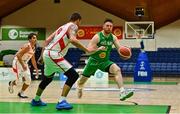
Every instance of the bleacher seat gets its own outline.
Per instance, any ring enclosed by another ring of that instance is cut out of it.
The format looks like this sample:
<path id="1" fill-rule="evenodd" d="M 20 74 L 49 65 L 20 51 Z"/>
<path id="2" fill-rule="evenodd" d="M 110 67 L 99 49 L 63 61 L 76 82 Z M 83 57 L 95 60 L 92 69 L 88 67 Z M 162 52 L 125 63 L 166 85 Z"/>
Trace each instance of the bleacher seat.
<path id="1" fill-rule="evenodd" d="M 148 56 L 151 68 L 152 71 L 154 75 L 179 75 L 180 73 L 180 48 L 158 48 L 158 51 L 148 51 L 146 52 Z M 134 67 L 137 60 L 140 49 L 138 48 L 132 48 L 132 57 L 128 60 L 125 61 L 119 58 L 119 54 L 118 56 L 117 51 L 113 50 L 113 52 L 111 54 L 111 60 L 119 64 L 116 64 L 121 67 L 124 74 L 129 74 L 130 72 L 132 76 L 134 71 L 133 67 Z M 133 65 L 130 65 L 131 63 Z M 130 64 L 128 64 L 129 62 Z"/>

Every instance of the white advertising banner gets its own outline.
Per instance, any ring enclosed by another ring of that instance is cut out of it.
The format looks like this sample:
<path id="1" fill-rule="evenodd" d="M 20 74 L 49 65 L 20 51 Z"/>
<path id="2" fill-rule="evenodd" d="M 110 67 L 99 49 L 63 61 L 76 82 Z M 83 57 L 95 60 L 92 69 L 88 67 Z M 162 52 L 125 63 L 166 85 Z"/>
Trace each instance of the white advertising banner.
<path id="1" fill-rule="evenodd" d="M 0 67 L 0 81 L 3 80 L 9 80 L 7 81 L 11 80 L 16 79 L 16 77 L 14 73 L 13 72 L 12 68 Z"/>

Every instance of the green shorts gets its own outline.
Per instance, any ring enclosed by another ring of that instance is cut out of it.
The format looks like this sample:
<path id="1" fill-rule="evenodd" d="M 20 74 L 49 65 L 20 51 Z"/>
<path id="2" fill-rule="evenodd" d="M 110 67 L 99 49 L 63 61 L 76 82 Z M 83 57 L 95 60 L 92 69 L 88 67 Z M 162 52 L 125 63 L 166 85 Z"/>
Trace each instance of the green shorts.
<path id="1" fill-rule="evenodd" d="M 115 62 L 109 61 L 111 60 L 103 61 L 100 62 L 90 57 L 88 60 L 88 62 L 83 71 L 83 76 L 88 77 L 90 77 L 92 74 L 93 76 L 97 69 L 98 69 L 105 72 L 106 68 L 114 63 Z"/>

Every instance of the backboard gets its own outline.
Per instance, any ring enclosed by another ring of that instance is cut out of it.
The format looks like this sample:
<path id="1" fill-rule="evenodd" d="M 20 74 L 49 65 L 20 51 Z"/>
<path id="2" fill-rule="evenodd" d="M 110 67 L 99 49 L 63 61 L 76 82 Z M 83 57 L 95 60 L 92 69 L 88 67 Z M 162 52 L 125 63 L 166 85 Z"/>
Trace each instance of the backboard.
<path id="1" fill-rule="evenodd" d="M 140 22 L 125 22 L 125 38 L 128 39 L 135 39 L 139 37 L 139 38 L 146 39 L 153 39 L 154 37 L 154 22 L 152 21 L 144 21 Z"/>

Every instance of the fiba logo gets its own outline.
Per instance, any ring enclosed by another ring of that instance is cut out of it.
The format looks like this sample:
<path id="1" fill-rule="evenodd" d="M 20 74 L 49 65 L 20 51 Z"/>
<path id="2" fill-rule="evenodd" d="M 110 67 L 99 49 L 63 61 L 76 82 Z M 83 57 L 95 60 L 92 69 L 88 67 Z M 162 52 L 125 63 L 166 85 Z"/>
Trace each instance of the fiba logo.
<path id="1" fill-rule="evenodd" d="M 143 61 L 141 61 L 140 66 L 140 70 L 145 70 L 145 62 Z"/>
<path id="2" fill-rule="evenodd" d="M 10 39 L 16 39 L 18 36 L 18 31 L 16 29 L 13 29 L 9 30 L 9 31 L 8 35 Z"/>

